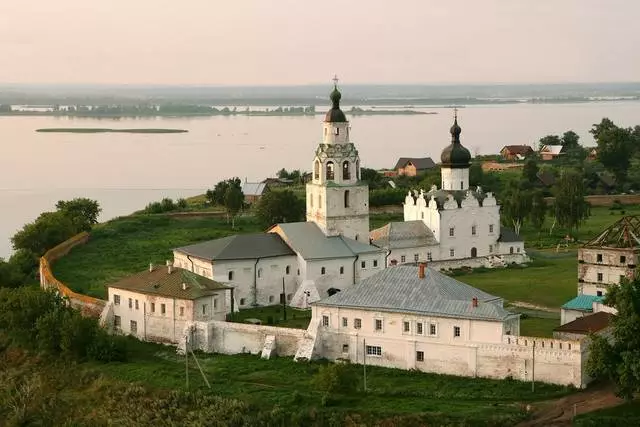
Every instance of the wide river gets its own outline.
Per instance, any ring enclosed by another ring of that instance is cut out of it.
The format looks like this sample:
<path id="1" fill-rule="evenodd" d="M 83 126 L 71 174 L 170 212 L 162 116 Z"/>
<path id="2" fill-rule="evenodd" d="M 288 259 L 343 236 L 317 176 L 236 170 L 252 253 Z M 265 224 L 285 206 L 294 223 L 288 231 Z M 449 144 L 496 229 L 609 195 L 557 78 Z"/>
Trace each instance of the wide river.
<path id="1" fill-rule="evenodd" d="M 143 208 L 147 203 L 166 197 L 186 197 L 202 193 L 220 180 L 234 176 L 252 181 L 272 176 L 281 168 L 309 170 L 315 149 L 321 138 L 321 116 L 307 117 L 248 116 L 192 118 L 96 119 L 0 116 L 0 144 L 2 148 L 2 166 L 0 170 L 0 258 L 11 254 L 10 237 L 27 222 L 33 221 L 41 212 L 54 209 L 56 200 L 83 197 L 98 199 L 102 208 L 102 221 Z M 541 136 L 561 133 L 569 129 L 576 131 L 587 146 L 594 143 L 588 131 L 592 125 L 607 116 L 619 125 L 632 126 L 640 123 L 640 101 L 622 101 L 573 104 L 523 104 L 492 106 L 472 106 L 461 109 L 459 113 L 463 144 L 475 154 L 497 153 L 502 146 L 509 144 L 535 144 Z M 448 144 L 452 113 L 450 109 L 425 107 L 420 109 L 439 113 L 431 115 L 387 115 L 353 117 L 351 137 L 359 150 L 363 166 L 375 168 L 392 167 L 399 156 L 430 156 L 437 161 L 440 151 Z M 45 127 L 180 128 L 190 132 L 181 134 L 94 134 L 36 133 L 36 129 Z"/>

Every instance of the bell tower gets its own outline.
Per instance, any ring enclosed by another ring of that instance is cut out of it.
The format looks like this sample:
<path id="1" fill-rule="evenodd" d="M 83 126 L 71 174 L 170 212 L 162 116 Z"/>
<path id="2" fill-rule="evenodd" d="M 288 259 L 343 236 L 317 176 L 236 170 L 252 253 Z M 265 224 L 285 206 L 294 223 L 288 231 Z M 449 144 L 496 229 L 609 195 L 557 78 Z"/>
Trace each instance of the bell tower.
<path id="1" fill-rule="evenodd" d="M 458 124 L 457 117 L 457 108 L 454 113 L 454 123 L 450 129 L 451 137 L 451 144 L 442 151 L 441 158 L 441 168 L 442 190 L 451 191 L 465 191 L 469 189 L 469 172 L 471 156 L 469 150 L 462 145 L 460 141 L 461 128 Z"/>
<path id="2" fill-rule="evenodd" d="M 330 95 L 332 106 L 326 115 L 323 124 L 323 140 L 316 149 L 312 167 L 312 180 L 306 185 L 306 219 L 317 224 L 327 236 L 339 235 L 369 243 L 369 198 L 368 185 L 360 180 L 360 162 L 359 155 L 349 136 L 350 127 L 345 115 L 340 107 L 341 94 L 337 87 L 338 78 L 334 76 L 334 88 Z"/>

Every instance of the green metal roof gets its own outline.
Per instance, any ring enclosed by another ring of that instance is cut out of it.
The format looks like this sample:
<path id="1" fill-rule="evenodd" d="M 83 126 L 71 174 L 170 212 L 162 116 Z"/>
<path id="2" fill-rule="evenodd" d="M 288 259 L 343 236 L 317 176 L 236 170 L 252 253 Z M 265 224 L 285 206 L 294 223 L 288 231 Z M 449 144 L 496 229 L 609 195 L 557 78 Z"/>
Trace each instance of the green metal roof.
<path id="1" fill-rule="evenodd" d="M 584 311 L 592 311 L 592 307 L 594 302 L 602 302 L 604 298 L 603 296 L 587 295 L 578 295 L 578 296 L 569 301 L 562 306 L 563 309 L 577 310 Z"/>

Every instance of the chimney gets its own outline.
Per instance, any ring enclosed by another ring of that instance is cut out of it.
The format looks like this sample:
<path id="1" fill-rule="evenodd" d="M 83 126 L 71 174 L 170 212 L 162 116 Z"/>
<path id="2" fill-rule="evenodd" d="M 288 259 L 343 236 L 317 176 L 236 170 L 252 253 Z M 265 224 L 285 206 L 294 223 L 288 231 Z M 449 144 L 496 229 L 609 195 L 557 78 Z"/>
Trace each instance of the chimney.
<path id="1" fill-rule="evenodd" d="M 420 279 L 424 279 L 425 277 L 425 273 L 426 263 L 420 263 L 419 266 L 419 277 Z"/>
<path id="2" fill-rule="evenodd" d="M 152 263 L 150 263 L 149 266 L 149 272 L 153 272 L 154 268 L 154 264 Z"/>
<path id="3" fill-rule="evenodd" d="M 477 306 L 478 308 L 478 298 L 474 296 L 472 299 L 472 307 L 476 308 Z"/>
<path id="4" fill-rule="evenodd" d="M 173 270 L 173 262 L 169 260 L 167 260 L 166 263 L 168 274 L 171 274 Z"/>

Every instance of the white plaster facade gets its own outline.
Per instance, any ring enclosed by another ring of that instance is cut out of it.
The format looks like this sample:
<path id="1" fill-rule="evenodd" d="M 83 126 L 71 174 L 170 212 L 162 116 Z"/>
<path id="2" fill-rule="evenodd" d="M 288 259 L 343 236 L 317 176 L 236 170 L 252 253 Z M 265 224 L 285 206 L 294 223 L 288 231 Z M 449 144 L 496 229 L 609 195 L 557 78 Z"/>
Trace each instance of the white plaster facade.
<path id="1" fill-rule="evenodd" d="M 634 273 L 638 258 L 637 248 L 590 247 L 583 247 L 578 250 L 578 294 L 593 295 L 606 295 L 608 287 L 615 284 L 619 284 L 622 278 L 629 278 Z"/>
<path id="2" fill-rule="evenodd" d="M 469 189 L 469 168 L 454 168 L 442 166 L 441 171 L 441 180 L 442 178 L 441 187 L 442 189 L 448 191 L 464 191 Z"/>

